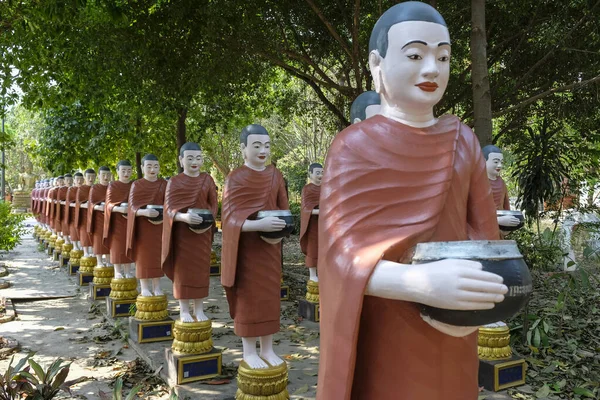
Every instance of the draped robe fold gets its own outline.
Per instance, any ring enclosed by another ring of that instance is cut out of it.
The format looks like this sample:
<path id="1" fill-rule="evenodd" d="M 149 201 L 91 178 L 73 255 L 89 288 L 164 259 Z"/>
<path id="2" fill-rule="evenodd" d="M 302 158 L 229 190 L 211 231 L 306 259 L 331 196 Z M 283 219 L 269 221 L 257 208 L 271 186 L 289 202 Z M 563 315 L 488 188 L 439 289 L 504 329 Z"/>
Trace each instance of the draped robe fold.
<path id="1" fill-rule="evenodd" d="M 149 205 L 163 205 L 165 192 L 167 183 L 164 179 L 158 179 L 153 182 L 146 179 L 140 179 L 133 182 L 129 193 L 127 221 L 126 244 L 126 248 L 127 256 L 136 263 L 136 278 L 141 279 L 159 278 L 163 276 L 161 265 L 162 224 L 157 225 L 150 222 L 147 217 L 136 217 L 136 211 Z"/>
<path id="2" fill-rule="evenodd" d="M 50 189 L 46 187 L 43 191 L 40 199 L 39 210 L 41 217 L 42 222 L 47 225 L 49 225 L 49 223 L 47 215 L 47 208 L 48 204 L 47 200 L 49 196 L 49 193 Z"/>
<path id="3" fill-rule="evenodd" d="M 88 214 L 86 209 L 81 207 L 82 203 L 88 202 L 91 187 L 88 185 L 82 185 L 77 192 L 77 195 L 75 199 L 74 216 L 74 223 L 75 227 L 78 231 L 78 236 L 82 246 L 87 247 L 92 246 L 92 241 L 90 236 L 87 230 L 87 226 Z"/>
<path id="4" fill-rule="evenodd" d="M 108 185 L 95 184 L 90 189 L 87 213 L 87 231 L 92 241 L 94 255 L 100 255 L 109 254 L 110 250 L 103 243 L 104 211 L 100 211 L 94 210 L 95 205 L 105 201 Z"/>
<path id="5" fill-rule="evenodd" d="M 443 116 L 433 127 L 413 128 L 379 115 L 347 128 L 336 136 L 328 153 L 321 192 L 319 229 L 321 324 L 320 359 L 317 400 L 390 400 L 395 399 L 466 400 L 477 399 L 478 389 L 477 333 L 458 338 L 443 334 L 423 321 L 417 304 L 364 295 L 368 281 L 379 259 L 409 263 L 411 249 L 420 242 L 500 238 L 493 199 L 479 143 L 472 131 L 454 116 Z"/>
<path id="6" fill-rule="evenodd" d="M 508 192 L 506 185 L 501 176 L 497 176 L 496 180 L 489 180 L 493 195 L 494 202 L 497 210 L 510 210 L 510 203 L 509 199 Z"/>
<path id="7" fill-rule="evenodd" d="M 103 234 L 103 244 L 110 249 L 110 262 L 113 264 L 128 264 L 133 262 L 132 258 L 127 257 L 126 250 L 127 223 L 126 214 L 118 213 L 113 213 L 113 208 L 123 203 L 128 202 L 129 194 L 132 182 L 126 183 L 118 181 L 113 181 L 108 186 L 106 197 Z"/>
<path id="8" fill-rule="evenodd" d="M 234 330 L 236 335 L 243 337 L 253 337 L 269 335 L 279 331 L 280 317 L 281 245 L 268 243 L 261 239 L 259 232 L 242 232 L 242 226 L 247 219 L 254 219 L 259 210 L 289 210 L 289 204 L 282 174 L 272 164 L 262 171 L 256 171 L 244 166 L 236 169 L 228 175 L 225 185 L 222 207 L 222 225 L 223 235 L 221 280 L 226 292 L 231 316 L 234 320 Z"/>
<path id="9" fill-rule="evenodd" d="M 200 234 L 192 231 L 187 223 L 173 221 L 178 212 L 185 213 L 190 208 L 210 209 L 215 219 L 218 211 L 218 204 L 216 186 L 210 174 L 202 173 L 195 178 L 182 173 L 171 178 L 168 182 L 165 195 L 163 221 L 162 248 L 162 269 L 167 277 L 173 281 L 173 294 L 176 299 L 200 299 L 208 296 L 210 276 L 210 259 L 213 235 L 212 228 Z"/>
<path id="10" fill-rule="evenodd" d="M 56 205 L 55 203 L 58 190 L 58 187 L 54 187 L 49 190 L 48 195 L 48 200 L 46 208 L 46 216 L 49 224 L 52 230 L 56 232 L 60 231 L 60 227 L 57 227 L 56 224 L 55 215 Z"/>
<path id="11" fill-rule="evenodd" d="M 65 235 L 69 235 L 68 226 L 63 222 L 63 218 L 65 213 L 65 206 L 60 203 L 62 201 L 66 201 L 67 192 L 70 187 L 64 186 L 58 188 L 58 190 L 56 193 L 56 198 L 57 200 L 54 214 L 55 220 L 55 224 L 58 228 L 57 227 L 57 231 Z"/>
<path id="12" fill-rule="evenodd" d="M 71 202 L 75 202 L 77 194 L 79 187 L 73 186 L 68 188 L 66 195 L 66 204 L 64 208 L 64 215 L 63 222 L 67 227 L 66 229 L 72 241 L 79 241 L 78 231 L 74 223 L 74 208 L 70 206 Z"/>
<path id="13" fill-rule="evenodd" d="M 301 198 L 301 218 L 300 241 L 301 250 L 305 255 L 305 266 L 309 268 L 316 268 L 318 257 L 318 215 L 313 215 L 312 212 L 319 204 L 319 200 L 321 187 L 310 183 L 303 187 Z"/>

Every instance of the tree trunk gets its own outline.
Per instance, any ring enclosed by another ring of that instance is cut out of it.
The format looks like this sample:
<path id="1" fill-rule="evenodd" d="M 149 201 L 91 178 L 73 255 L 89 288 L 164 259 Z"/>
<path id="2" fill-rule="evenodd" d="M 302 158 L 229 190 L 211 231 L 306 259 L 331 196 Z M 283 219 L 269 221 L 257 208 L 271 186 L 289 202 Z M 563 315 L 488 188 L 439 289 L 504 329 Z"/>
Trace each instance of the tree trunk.
<path id="1" fill-rule="evenodd" d="M 142 157 L 140 152 L 136 152 L 135 157 L 136 169 L 137 175 L 137 179 L 142 179 L 143 177 L 143 173 L 141 165 L 141 161 Z"/>
<path id="2" fill-rule="evenodd" d="M 142 139 L 141 135 L 142 125 L 142 120 L 140 116 L 137 116 L 136 121 L 135 127 L 136 141 L 137 141 L 136 146 L 143 142 Z M 136 150 L 135 158 L 136 158 L 135 162 L 137 175 L 138 180 L 143 178 L 143 174 L 141 166 L 141 159 L 142 157 L 140 152 Z"/>
<path id="3" fill-rule="evenodd" d="M 177 155 L 179 155 L 180 148 L 186 143 L 186 128 L 187 108 L 182 108 L 177 110 L 178 115 L 176 140 L 177 142 Z M 179 173 L 183 172 L 183 169 L 177 160 L 177 165 Z"/>
<path id="4" fill-rule="evenodd" d="M 492 123 L 491 98 L 487 63 L 485 17 L 485 0 L 471 0 L 472 26 L 471 39 L 472 83 L 474 115 L 474 130 L 482 146 L 484 146 L 492 143 Z"/>

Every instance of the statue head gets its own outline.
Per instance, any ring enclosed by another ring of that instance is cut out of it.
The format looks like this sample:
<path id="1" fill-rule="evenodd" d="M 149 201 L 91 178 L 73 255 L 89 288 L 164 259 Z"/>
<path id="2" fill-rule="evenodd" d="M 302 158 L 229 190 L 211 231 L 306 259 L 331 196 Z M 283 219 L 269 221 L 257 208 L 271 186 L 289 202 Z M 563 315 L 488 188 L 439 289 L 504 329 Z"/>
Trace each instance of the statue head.
<path id="1" fill-rule="evenodd" d="M 323 175 L 323 168 L 322 164 L 318 163 L 312 163 L 309 167 L 309 178 L 310 182 L 318 186 L 320 186 L 322 181 Z"/>
<path id="2" fill-rule="evenodd" d="M 141 159 L 143 175 L 144 179 L 151 181 L 155 181 L 158 179 L 158 175 L 160 171 L 160 167 L 158 159 L 154 154 L 147 154 Z"/>
<path id="3" fill-rule="evenodd" d="M 179 156 L 179 162 L 183 169 L 184 174 L 190 176 L 194 177 L 200 175 L 200 169 L 203 164 L 203 158 L 202 151 L 200 147 L 197 143 L 192 142 L 188 142 L 181 146 Z"/>
<path id="4" fill-rule="evenodd" d="M 375 89 L 381 95 L 382 114 L 394 113 L 398 115 L 405 115 L 411 120 L 427 122 L 433 118 L 433 106 L 440 101 L 446 89 L 449 77 L 450 67 L 449 63 L 451 50 L 449 33 L 444 19 L 435 8 L 425 3 L 414 1 L 409 1 L 395 5 L 384 12 L 373 28 L 369 44 L 369 64 Z"/>
<path id="5" fill-rule="evenodd" d="M 84 172 L 85 180 L 85 184 L 89 186 L 91 186 L 93 185 L 96 178 L 96 173 L 94 169 L 89 168 Z"/>
<path id="6" fill-rule="evenodd" d="M 482 152 L 486 161 L 486 171 L 489 179 L 494 180 L 499 176 L 503 166 L 503 154 L 501 149 L 496 146 L 492 145 L 488 145 L 482 148 Z"/>
<path id="7" fill-rule="evenodd" d="M 117 169 L 118 180 L 123 183 L 129 183 L 132 173 L 132 166 L 130 161 L 128 160 L 122 160 L 117 163 L 116 169 Z"/>
<path id="8" fill-rule="evenodd" d="M 267 159 L 270 155 L 270 139 L 269 134 L 265 128 L 258 124 L 252 124 L 243 128 L 240 137 L 240 146 L 244 159 L 245 165 L 254 170 L 264 170 Z"/>
<path id="9" fill-rule="evenodd" d="M 74 185 L 75 187 L 79 187 L 83 185 L 84 181 L 84 177 L 82 173 L 80 172 L 76 172 L 73 179 Z"/>
<path id="10" fill-rule="evenodd" d="M 64 176 L 60 175 L 62 176 L 58 176 L 55 180 L 55 185 L 56 187 L 60 187 L 64 186 L 65 182 L 64 181 Z"/>
<path id="11" fill-rule="evenodd" d="M 111 180 L 111 173 L 110 169 L 106 166 L 101 166 L 99 169 L 99 183 L 103 185 L 108 185 Z"/>
<path id="12" fill-rule="evenodd" d="M 71 187 L 73 184 L 73 176 L 70 174 L 68 173 L 64 175 L 64 179 L 65 183 L 66 186 Z"/>
<path id="13" fill-rule="evenodd" d="M 358 123 L 375 115 L 379 113 L 381 101 L 378 93 L 374 91 L 367 91 L 360 94 L 354 101 L 351 106 L 350 115 L 352 124 Z"/>

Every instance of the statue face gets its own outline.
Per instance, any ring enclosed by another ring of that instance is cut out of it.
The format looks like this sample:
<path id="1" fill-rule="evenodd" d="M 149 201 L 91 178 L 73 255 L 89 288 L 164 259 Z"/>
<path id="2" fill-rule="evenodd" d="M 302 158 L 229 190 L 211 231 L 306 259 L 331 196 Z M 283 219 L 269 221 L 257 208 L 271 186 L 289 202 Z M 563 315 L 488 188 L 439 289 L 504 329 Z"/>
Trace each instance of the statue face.
<path id="1" fill-rule="evenodd" d="M 486 162 L 486 169 L 489 179 L 495 179 L 499 176 L 503 166 L 503 153 L 490 153 Z"/>
<path id="2" fill-rule="evenodd" d="M 264 135 L 250 134 L 247 139 L 247 145 L 241 144 L 242 151 L 245 162 L 256 168 L 263 168 L 265 165 L 267 160 L 270 155 L 270 139 L 269 135 Z"/>
<path id="3" fill-rule="evenodd" d="M 111 179 L 111 175 L 110 171 L 100 171 L 99 174 L 99 182 L 104 185 L 108 185 Z"/>
<path id="4" fill-rule="evenodd" d="M 309 175 L 310 182 L 318 186 L 320 186 L 322 181 L 323 175 L 323 168 L 314 168 L 312 172 Z"/>
<path id="5" fill-rule="evenodd" d="M 421 21 L 407 21 L 392 26 L 388 33 L 388 48 L 385 58 L 381 57 L 377 50 L 370 53 L 369 62 L 375 85 L 377 91 L 390 107 L 399 107 L 406 112 L 421 114 L 433 108 L 441 99 L 446 89 L 449 77 L 450 39 L 447 28 L 439 24 Z"/>
<path id="6" fill-rule="evenodd" d="M 158 175 L 160 171 L 160 166 L 158 161 L 150 160 L 146 160 L 145 162 L 144 160 L 143 171 L 143 177 L 148 180 L 151 181 L 156 181 L 158 177 Z"/>
<path id="7" fill-rule="evenodd" d="M 80 187 L 83 183 L 84 181 L 84 177 L 82 176 L 77 176 L 75 177 L 74 178 L 74 184 L 76 187 Z"/>
<path id="8" fill-rule="evenodd" d="M 64 186 L 64 179 L 58 179 L 54 182 L 56 182 L 56 186 L 58 186 L 59 187 Z"/>
<path id="9" fill-rule="evenodd" d="M 70 187 L 71 186 L 73 185 L 73 179 L 72 177 L 69 177 L 65 178 L 65 185 Z"/>
<path id="10" fill-rule="evenodd" d="M 85 184 L 89 186 L 91 186 L 93 185 L 96 178 L 96 174 L 94 173 L 86 173 L 85 176 Z"/>
<path id="11" fill-rule="evenodd" d="M 124 183 L 128 183 L 132 174 L 132 166 L 128 166 L 120 165 L 117 171 L 118 176 L 118 180 Z"/>
<path id="12" fill-rule="evenodd" d="M 203 164 L 203 158 L 202 151 L 198 150 L 185 150 L 183 156 L 178 157 L 181 165 L 182 165 L 185 174 L 191 176 L 198 176 L 200 173 L 200 169 Z"/>

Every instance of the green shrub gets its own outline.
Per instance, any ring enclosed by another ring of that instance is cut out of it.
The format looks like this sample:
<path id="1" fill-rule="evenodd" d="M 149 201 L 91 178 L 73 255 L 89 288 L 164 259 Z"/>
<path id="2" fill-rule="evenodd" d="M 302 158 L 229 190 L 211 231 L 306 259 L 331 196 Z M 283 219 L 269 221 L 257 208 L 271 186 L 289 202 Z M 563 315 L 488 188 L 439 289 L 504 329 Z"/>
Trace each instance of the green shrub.
<path id="1" fill-rule="evenodd" d="M 22 223 L 26 216 L 22 214 L 15 214 L 11 212 L 12 208 L 11 203 L 0 202 L 0 250 L 9 251 L 15 248 L 19 244 L 21 243 L 21 236 L 25 233 L 25 229 Z"/>
<path id="2" fill-rule="evenodd" d="M 538 234 L 524 226 L 523 228 L 510 234 L 507 239 L 515 240 L 522 255 L 526 263 L 531 270 L 548 271 L 556 271 L 558 267 L 562 266 L 563 254 L 563 250 L 561 246 L 562 239 L 558 231 L 555 232 L 547 227 L 542 233 Z"/>
<path id="3" fill-rule="evenodd" d="M 300 233 L 301 205 L 299 202 L 295 202 L 291 201 L 289 204 L 291 213 L 293 214 L 295 228 L 293 234 L 299 235 Z"/>

